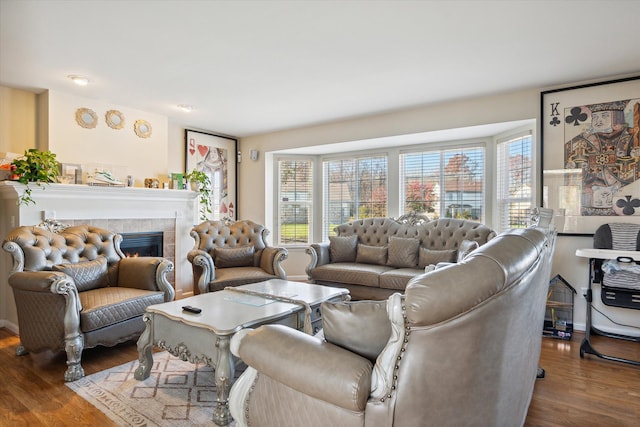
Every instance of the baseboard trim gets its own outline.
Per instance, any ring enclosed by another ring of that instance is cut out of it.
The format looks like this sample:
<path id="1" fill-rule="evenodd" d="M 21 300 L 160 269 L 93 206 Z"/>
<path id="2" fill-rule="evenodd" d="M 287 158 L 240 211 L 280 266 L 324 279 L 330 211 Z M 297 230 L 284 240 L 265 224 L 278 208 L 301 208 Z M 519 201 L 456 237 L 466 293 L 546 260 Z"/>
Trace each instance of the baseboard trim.
<path id="1" fill-rule="evenodd" d="M 19 330 L 18 325 L 6 320 L 0 320 L 0 327 L 6 329 L 10 331 L 16 335 L 19 335 Z"/>

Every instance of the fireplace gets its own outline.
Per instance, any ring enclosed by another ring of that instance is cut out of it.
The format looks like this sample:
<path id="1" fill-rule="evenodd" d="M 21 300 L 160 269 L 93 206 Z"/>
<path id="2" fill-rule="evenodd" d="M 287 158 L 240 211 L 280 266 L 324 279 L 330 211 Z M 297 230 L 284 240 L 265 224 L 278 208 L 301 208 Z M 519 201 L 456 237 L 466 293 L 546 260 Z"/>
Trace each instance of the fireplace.
<path id="1" fill-rule="evenodd" d="M 147 232 L 121 233 L 123 239 L 120 246 L 122 251 L 127 257 L 140 256 L 163 257 L 163 231 L 158 232 Z"/>

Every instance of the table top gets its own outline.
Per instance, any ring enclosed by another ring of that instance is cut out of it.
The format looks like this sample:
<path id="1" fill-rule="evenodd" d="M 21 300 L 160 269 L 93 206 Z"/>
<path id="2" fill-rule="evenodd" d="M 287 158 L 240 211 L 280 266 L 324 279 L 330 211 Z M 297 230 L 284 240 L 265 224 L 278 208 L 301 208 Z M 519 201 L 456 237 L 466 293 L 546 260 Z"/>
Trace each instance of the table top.
<path id="1" fill-rule="evenodd" d="M 629 257 L 635 260 L 640 261 L 640 251 L 629 251 L 606 249 L 602 249 L 587 248 L 583 249 L 576 249 L 576 256 L 580 257 L 600 259 L 616 259 L 619 257 Z"/>
<path id="2" fill-rule="evenodd" d="M 238 292 L 231 289 L 226 289 L 219 291 L 206 293 L 174 301 L 148 306 L 147 312 L 156 313 L 171 319 L 197 327 L 209 329 L 217 335 L 231 335 L 239 330 L 282 318 L 305 309 L 303 305 Z M 310 306 L 348 294 L 348 289 L 275 279 L 236 287 L 253 292 L 257 292 L 306 302 Z M 188 305 L 202 309 L 202 313 L 194 314 L 181 310 L 184 305 Z"/>

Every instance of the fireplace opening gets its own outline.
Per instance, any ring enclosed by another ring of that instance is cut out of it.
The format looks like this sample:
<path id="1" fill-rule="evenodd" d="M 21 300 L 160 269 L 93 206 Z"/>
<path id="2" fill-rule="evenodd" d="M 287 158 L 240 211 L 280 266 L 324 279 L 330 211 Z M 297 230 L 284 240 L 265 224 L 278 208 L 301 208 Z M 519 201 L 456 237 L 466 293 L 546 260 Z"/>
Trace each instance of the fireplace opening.
<path id="1" fill-rule="evenodd" d="M 125 233 L 121 233 L 123 238 L 120 247 L 125 256 L 130 257 L 142 256 L 159 257 L 163 257 L 163 232 L 147 232 Z"/>

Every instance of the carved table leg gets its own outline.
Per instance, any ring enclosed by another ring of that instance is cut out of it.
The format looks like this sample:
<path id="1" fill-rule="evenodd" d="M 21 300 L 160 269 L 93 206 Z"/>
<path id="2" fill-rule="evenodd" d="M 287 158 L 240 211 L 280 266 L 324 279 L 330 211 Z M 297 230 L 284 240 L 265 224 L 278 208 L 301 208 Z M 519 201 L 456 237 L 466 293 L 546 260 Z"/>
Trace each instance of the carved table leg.
<path id="1" fill-rule="evenodd" d="M 149 377 L 150 375 L 151 368 L 153 364 L 152 350 L 153 346 L 153 325 L 152 316 L 148 313 L 143 314 L 143 320 L 146 324 L 145 330 L 143 332 L 137 342 L 138 356 L 139 364 L 134 373 L 135 380 L 143 380 Z"/>
<path id="2" fill-rule="evenodd" d="M 213 416 L 213 420 L 215 424 L 222 426 L 229 424 L 232 419 L 229 411 L 228 400 L 230 388 L 234 377 L 235 371 L 234 363 L 232 357 L 229 347 L 230 340 L 230 336 L 221 336 L 216 339 L 217 355 L 217 360 L 214 373 L 215 379 L 217 397 L 217 401 Z"/>

